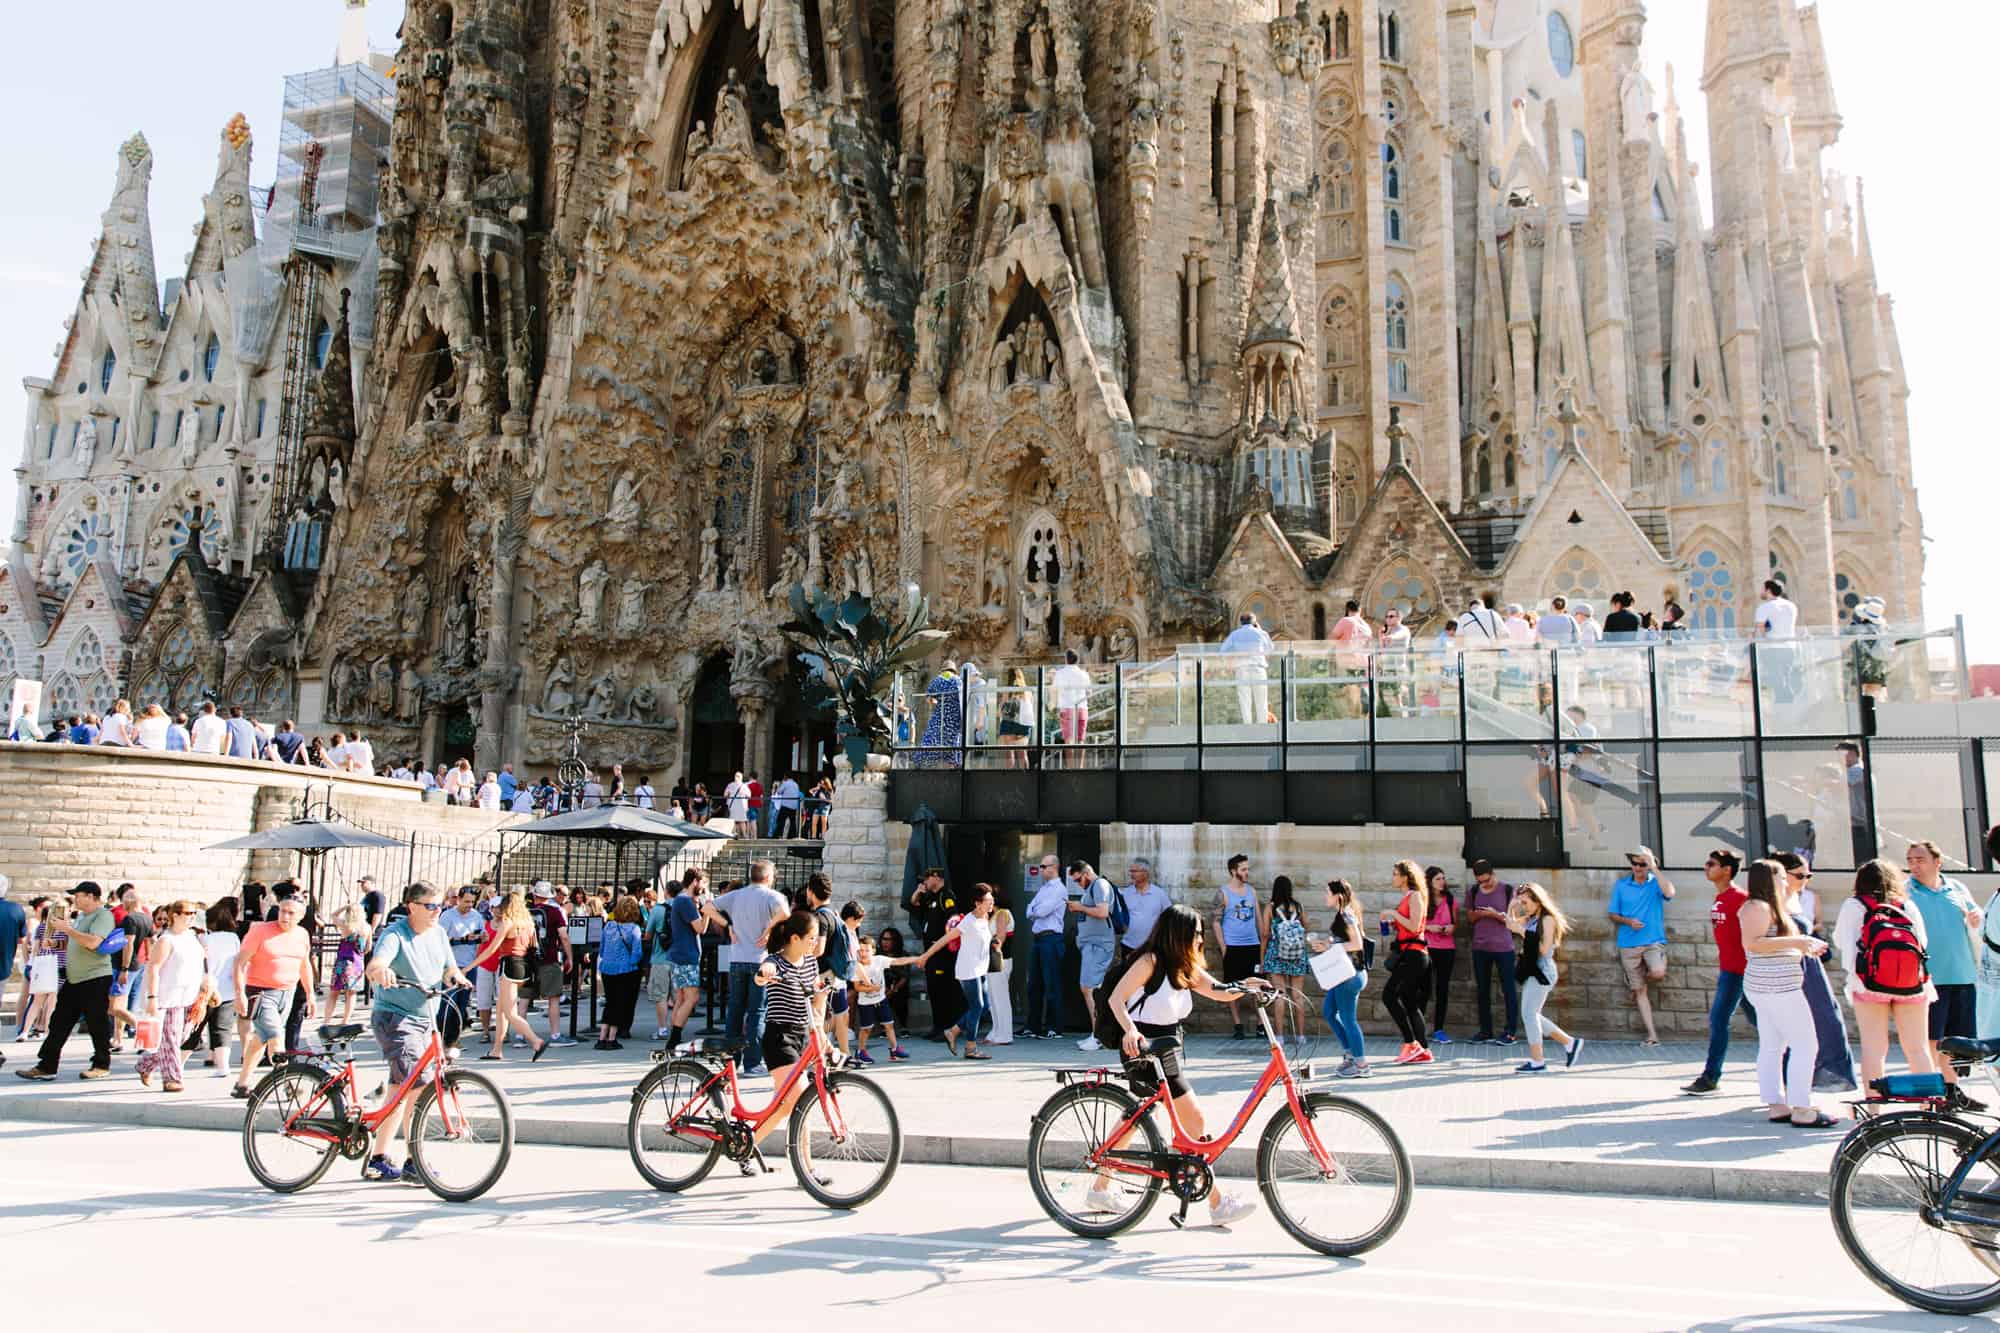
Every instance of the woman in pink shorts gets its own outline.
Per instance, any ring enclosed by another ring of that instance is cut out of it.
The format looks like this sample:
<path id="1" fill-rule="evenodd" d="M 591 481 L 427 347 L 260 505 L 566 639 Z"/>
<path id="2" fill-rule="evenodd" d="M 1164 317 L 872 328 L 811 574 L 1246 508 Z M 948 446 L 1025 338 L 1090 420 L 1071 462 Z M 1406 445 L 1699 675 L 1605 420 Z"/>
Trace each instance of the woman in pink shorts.
<path id="1" fill-rule="evenodd" d="M 1856 870 L 1852 897 L 1841 907 L 1833 938 L 1847 974 L 1845 992 L 1856 1014 L 1861 1040 L 1862 1085 L 1865 1094 L 1872 1094 L 1874 1082 L 1884 1077 L 1891 1020 L 1910 1073 L 1934 1073 L 1928 1042 L 1927 1013 L 1936 993 L 1925 971 L 1916 993 L 1891 993 L 1871 988 L 1857 973 L 1865 924 L 1870 912 L 1880 907 L 1892 914 L 1884 919 L 1913 935 L 1918 946 L 1928 949 L 1923 917 L 1908 901 L 1904 872 L 1884 860 L 1868 861 Z"/>

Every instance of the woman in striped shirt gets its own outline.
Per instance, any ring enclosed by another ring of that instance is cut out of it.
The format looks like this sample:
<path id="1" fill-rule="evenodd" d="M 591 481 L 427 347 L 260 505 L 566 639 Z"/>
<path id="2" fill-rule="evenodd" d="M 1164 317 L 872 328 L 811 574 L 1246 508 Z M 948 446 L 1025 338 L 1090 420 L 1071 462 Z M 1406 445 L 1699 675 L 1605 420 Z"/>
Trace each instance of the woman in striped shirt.
<path id="1" fill-rule="evenodd" d="M 1750 863 L 1747 878 L 1748 899 L 1736 913 L 1746 955 L 1744 991 L 1756 1008 L 1759 1039 L 1758 1076 L 1768 1120 L 1801 1128 L 1831 1128 L 1839 1122 L 1813 1105 L 1810 1089 L 1818 1051 L 1817 1032 L 1804 990 L 1803 957 L 1824 955 L 1827 943 L 1802 932 L 1786 910 L 1780 894 L 1785 881 L 1784 869 L 1777 861 L 1762 859 Z"/>
<path id="2" fill-rule="evenodd" d="M 762 1045 L 763 1060 L 783 1098 L 763 1120 L 754 1135 L 759 1143 L 786 1120 L 807 1082 L 802 1077 L 787 1091 L 786 1081 L 803 1056 L 814 1021 L 812 1002 L 820 989 L 817 951 L 818 921 L 810 911 L 796 911 L 771 926 L 766 945 L 769 952 L 754 978 L 757 985 L 766 989 L 766 1014 Z"/>

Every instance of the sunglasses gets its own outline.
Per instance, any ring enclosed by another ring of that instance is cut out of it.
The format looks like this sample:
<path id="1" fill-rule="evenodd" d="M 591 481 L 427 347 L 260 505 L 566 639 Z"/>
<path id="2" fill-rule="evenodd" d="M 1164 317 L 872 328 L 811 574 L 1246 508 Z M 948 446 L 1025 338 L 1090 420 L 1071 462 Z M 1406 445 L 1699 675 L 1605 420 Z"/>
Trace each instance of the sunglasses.
<path id="1" fill-rule="evenodd" d="M 435 912 L 442 910 L 442 903 L 435 901 L 417 901 L 407 905 L 413 908 L 421 907 Z"/>

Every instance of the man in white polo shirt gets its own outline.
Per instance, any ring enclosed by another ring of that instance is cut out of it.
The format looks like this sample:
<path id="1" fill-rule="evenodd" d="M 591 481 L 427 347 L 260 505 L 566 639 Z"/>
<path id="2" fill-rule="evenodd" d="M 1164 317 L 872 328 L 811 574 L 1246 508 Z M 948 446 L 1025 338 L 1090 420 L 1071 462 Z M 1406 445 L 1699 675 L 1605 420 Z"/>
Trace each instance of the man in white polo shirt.
<path id="1" fill-rule="evenodd" d="M 226 753 L 228 745 L 228 734 L 226 721 L 218 714 L 213 701 L 204 701 L 192 728 L 191 751 L 198 754 L 219 755 Z"/>

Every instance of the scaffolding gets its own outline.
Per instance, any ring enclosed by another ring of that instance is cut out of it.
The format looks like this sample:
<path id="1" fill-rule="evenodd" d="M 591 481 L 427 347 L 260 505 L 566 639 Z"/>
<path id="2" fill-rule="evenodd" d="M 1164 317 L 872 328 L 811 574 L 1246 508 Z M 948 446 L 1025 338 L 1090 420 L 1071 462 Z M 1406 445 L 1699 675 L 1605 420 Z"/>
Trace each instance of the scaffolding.
<path id="1" fill-rule="evenodd" d="M 308 235 L 322 233 L 344 240 L 339 234 L 363 231 L 376 225 L 382 172 L 386 171 L 395 101 L 395 84 L 366 64 L 353 63 L 295 75 L 286 78 L 276 184 L 267 218 L 270 225 Z M 317 145 L 322 153 L 311 210 L 296 226 L 307 145 Z"/>

